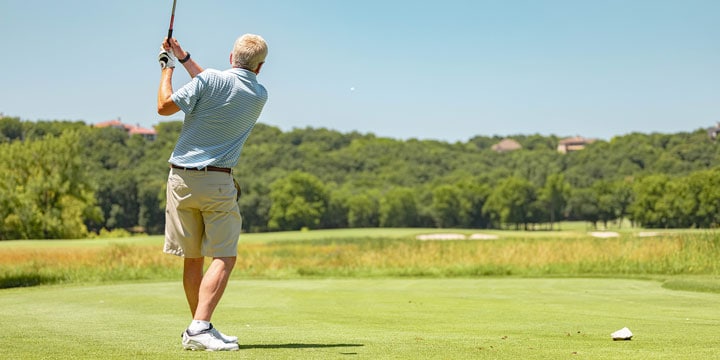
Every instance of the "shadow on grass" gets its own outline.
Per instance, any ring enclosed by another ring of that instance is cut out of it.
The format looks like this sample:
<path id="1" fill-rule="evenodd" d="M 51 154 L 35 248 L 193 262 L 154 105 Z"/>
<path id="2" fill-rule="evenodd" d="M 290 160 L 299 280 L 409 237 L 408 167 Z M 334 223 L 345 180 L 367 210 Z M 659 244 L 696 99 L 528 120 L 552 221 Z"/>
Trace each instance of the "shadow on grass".
<path id="1" fill-rule="evenodd" d="M 720 280 L 713 278 L 705 278 L 691 279 L 680 278 L 667 280 L 662 284 L 662 287 L 670 290 L 689 291 L 713 293 L 720 293 Z"/>
<path id="2" fill-rule="evenodd" d="M 29 287 L 41 285 L 46 284 L 50 284 L 55 282 L 59 279 L 49 276 L 44 276 L 37 274 L 20 274 L 18 275 L 10 275 L 0 276 L 0 289 L 12 288 L 21 287 Z"/>
<path id="3" fill-rule="evenodd" d="M 365 345 L 361 344 L 312 344 L 292 343 L 287 344 L 257 344 L 239 345 L 240 349 L 293 349 L 318 348 L 323 348 L 356 347 L 361 347 Z"/>

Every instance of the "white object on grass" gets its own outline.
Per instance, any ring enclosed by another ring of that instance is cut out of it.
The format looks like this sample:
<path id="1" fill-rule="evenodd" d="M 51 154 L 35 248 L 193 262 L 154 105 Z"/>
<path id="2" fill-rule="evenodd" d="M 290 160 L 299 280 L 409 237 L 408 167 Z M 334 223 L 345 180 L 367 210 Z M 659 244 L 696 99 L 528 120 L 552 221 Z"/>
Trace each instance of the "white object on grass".
<path id="1" fill-rule="evenodd" d="M 633 333 L 626 327 L 612 333 L 611 335 L 613 340 L 631 340 Z"/>

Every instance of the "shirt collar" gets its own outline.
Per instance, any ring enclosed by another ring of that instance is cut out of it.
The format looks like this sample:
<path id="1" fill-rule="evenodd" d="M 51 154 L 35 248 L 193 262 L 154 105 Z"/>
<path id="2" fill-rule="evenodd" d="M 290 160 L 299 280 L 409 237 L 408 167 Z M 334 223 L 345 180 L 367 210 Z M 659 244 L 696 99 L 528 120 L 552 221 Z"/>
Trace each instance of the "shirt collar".
<path id="1" fill-rule="evenodd" d="M 249 70 L 242 68 L 232 68 L 227 71 L 237 75 L 238 75 L 242 77 L 248 78 L 252 80 L 256 80 L 256 74 L 253 72 Z"/>

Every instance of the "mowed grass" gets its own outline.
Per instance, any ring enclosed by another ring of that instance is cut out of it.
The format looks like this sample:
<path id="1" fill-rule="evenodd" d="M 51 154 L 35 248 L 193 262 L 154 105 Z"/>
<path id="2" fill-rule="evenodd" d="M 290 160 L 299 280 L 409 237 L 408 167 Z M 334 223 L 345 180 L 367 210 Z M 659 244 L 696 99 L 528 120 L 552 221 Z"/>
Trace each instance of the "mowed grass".
<path id="1" fill-rule="evenodd" d="M 180 333 L 190 321 L 180 282 L 130 283 L 93 286 L 49 286 L 0 290 L 0 317 L 4 324 L 0 339 L 3 359 L 175 359 L 194 358 L 289 359 L 702 359 L 717 358 L 720 353 L 720 339 L 717 335 L 720 319 L 719 294 L 667 290 L 654 280 L 559 278 L 553 279 L 495 278 L 466 279 L 364 279 L 232 280 L 214 319 L 214 324 L 224 332 L 240 336 L 241 352 L 225 353 L 199 353 L 181 350 Z M 612 341 L 609 333 L 627 326 L 635 335 L 631 341 Z"/>
<path id="2" fill-rule="evenodd" d="M 189 358 L 304 359 L 516 359 L 581 358 L 604 359 L 677 359 L 718 358 L 720 339 L 716 335 L 720 317 L 720 235 L 708 230 L 652 231 L 652 237 L 641 236 L 640 230 L 622 229 L 618 238 L 593 238 L 583 226 L 563 223 L 563 231 L 491 231 L 419 229 L 360 229 L 254 234 L 242 235 L 236 269 L 214 321 L 223 332 L 241 336 L 241 352 L 217 354 L 194 353 L 181 350 L 179 334 L 190 321 L 181 287 L 181 259 L 161 253 L 162 236 L 119 239 L 13 241 L 0 243 L 0 289 L 0 307 L 3 327 L 0 337 L 3 359 Z M 498 236 L 498 240 L 418 241 L 415 235 L 431 233 L 459 233 L 467 235 L 479 232 Z M 612 342 L 609 333 L 626 326 L 636 334 L 632 341 Z"/>

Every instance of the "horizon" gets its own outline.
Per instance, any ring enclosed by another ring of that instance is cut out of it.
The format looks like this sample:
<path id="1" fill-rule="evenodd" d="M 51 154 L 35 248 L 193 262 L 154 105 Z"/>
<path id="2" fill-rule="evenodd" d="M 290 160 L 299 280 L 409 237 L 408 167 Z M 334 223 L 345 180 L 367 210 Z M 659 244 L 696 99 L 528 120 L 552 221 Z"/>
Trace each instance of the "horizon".
<path id="1" fill-rule="evenodd" d="M 379 138 L 391 139 L 401 141 L 408 141 L 412 140 L 423 141 L 433 141 L 444 142 L 449 144 L 470 142 L 474 138 L 481 137 L 497 139 L 512 139 L 518 137 L 528 137 L 533 136 L 550 137 L 554 137 L 561 141 L 578 137 L 586 140 L 603 141 L 608 142 L 614 138 L 628 136 L 635 134 L 648 135 L 660 134 L 661 135 L 668 135 L 689 134 L 700 131 L 708 131 L 712 129 L 720 129 L 720 121 L 712 126 L 697 128 L 693 130 L 684 130 L 673 132 L 660 132 L 656 131 L 646 132 L 641 132 L 637 131 L 623 134 L 614 135 L 610 138 L 603 138 L 581 134 L 567 135 L 532 133 L 494 134 L 487 135 L 483 134 L 472 135 L 465 140 L 460 140 L 450 141 L 441 139 L 427 138 L 401 138 L 389 136 L 382 136 L 372 132 L 365 132 L 354 130 L 344 131 L 323 126 L 317 127 L 309 125 L 302 127 L 296 127 L 289 129 L 283 129 L 276 125 L 266 123 L 258 120 L 258 124 L 277 128 L 284 133 L 300 130 L 310 129 L 311 130 L 326 130 L 340 133 L 346 135 L 356 132 L 364 136 L 373 136 Z M 80 122 L 92 127 L 104 122 L 119 121 L 125 125 L 147 129 L 156 130 L 156 126 L 163 122 L 182 122 L 181 119 L 164 120 L 153 124 L 146 125 L 138 123 L 131 123 L 125 122 L 120 118 L 111 119 L 95 122 L 89 122 L 84 120 L 60 119 L 25 119 L 21 117 L 0 113 L 0 117 L 17 118 L 22 122 Z"/>

